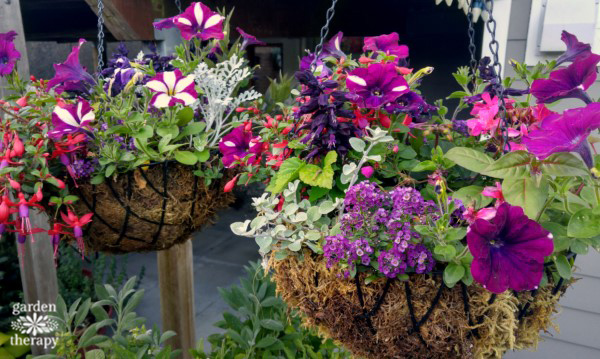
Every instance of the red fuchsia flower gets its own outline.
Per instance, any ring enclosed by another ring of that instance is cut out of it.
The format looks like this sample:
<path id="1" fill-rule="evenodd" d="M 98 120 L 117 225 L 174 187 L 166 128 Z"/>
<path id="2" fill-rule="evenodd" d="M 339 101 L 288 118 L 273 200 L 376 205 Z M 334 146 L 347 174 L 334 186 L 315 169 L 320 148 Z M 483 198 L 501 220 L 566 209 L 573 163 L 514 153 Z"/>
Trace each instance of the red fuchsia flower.
<path id="1" fill-rule="evenodd" d="M 77 241 L 78 246 L 83 258 L 84 253 L 83 230 L 83 226 L 91 222 L 92 216 L 93 218 L 93 213 L 88 213 L 78 218 L 69 208 L 67 214 L 61 211 L 61 216 L 64 222 L 68 227 L 73 228 L 73 234 Z"/>
<path id="2" fill-rule="evenodd" d="M 11 157 L 22 157 L 25 152 L 25 148 L 23 143 L 17 134 L 15 132 L 12 143 L 12 148 L 10 154 Z"/>
<path id="3" fill-rule="evenodd" d="M 405 45 L 399 45 L 399 37 L 398 33 L 394 32 L 387 35 L 383 35 L 372 37 L 365 37 L 364 41 L 363 52 L 371 51 L 375 52 L 378 51 L 382 51 L 388 55 L 394 55 L 399 59 L 403 59 L 409 57 L 409 48 Z"/>
<path id="4" fill-rule="evenodd" d="M 579 58 L 586 57 L 591 54 L 591 45 L 580 42 L 575 35 L 569 33 L 563 30 L 561 35 L 561 39 L 565 44 L 567 46 L 567 50 L 556 60 L 556 67 L 565 62 L 572 62 Z"/>
<path id="5" fill-rule="evenodd" d="M 472 263 L 471 270 L 474 280 L 493 293 L 501 293 L 510 288 L 516 291 L 532 290 L 537 288 L 541 280 L 544 268 L 544 258 L 552 253 L 554 248 L 552 238 L 552 234 L 535 221 L 528 218 L 524 213 L 522 208 L 504 203 L 497 208 L 496 215 L 491 220 L 477 219 L 467 230 L 467 241 L 468 247 L 474 258 Z"/>
<path id="6" fill-rule="evenodd" d="M 501 183 L 496 181 L 495 186 L 488 186 L 483 189 L 482 194 L 482 195 L 496 199 L 496 206 L 498 206 L 505 202 L 505 201 L 502 190 Z"/>
<path id="7" fill-rule="evenodd" d="M 55 74 L 54 78 L 48 81 L 47 88 L 49 90 L 56 87 L 55 91 L 60 94 L 64 91 L 78 93 L 88 93 L 91 86 L 95 85 L 95 80 L 85 69 L 79 62 L 79 54 L 82 44 L 86 42 L 86 40 L 80 38 L 78 46 L 73 47 L 72 51 L 68 56 L 65 62 L 61 64 L 54 64 Z"/>
<path id="8" fill-rule="evenodd" d="M 407 82 L 402 76 L 398 75 L 393 64 L 383 64 L 378 63 L 369 65 L 367 68 L 357 68 L 348 74 L 346 80 L 346 84 L 351 93 L 347 97 L 352 101 L 358 104 L 359 107 L 370 108 L 377 108 L 395 100 L 401 95 L 409 91 L 409 87 Z"/>
<path id="9" fill-rule="evenodd" d="M 14 31 L 10 31 L 6 33 L 0 33 L 0 77 L 4 77 L 12 72 L 16 63 L 21 57 L 20 52 L 15 48 L 14 44 L 14 40 L 18 34 Z"/>
<path id="10" fill-rule="evenodd" d="M 266 45 L 266 43 L 259 40 L 254 36 L 249 34 L 244 31 L 239 27 L 235 29 L 239 32 L 243 39 L 241 46 L 241 51 L 246 50 L 247 46 L 254 45 L 258 45 L 262 46 Z"/>
<path id="11" fill-rule="evenodd" d="M 585 91 L 595 82 L 597 75 L 597 66 L 600 61 L 600 56 L 595 54 L 590 54 L 583 58 L 578 58 L 566 68 L 561 69 L 551 72 L 548 79 L 538 79 L 534 80 L 531 86 L 531 92 L 537 99 L 537 103 L 551 103 L 564 98 L 579 98 L 587 104 L 593 102 Z"/>
<path id="12" fill-rule="evenodd" d="M 176 69 L 177 70 L 159 73 L 147 82 L 145 86 L 155 93 L 151 100 L 150 104 L 157 108 L 172 107 L 179 103 L 180 103 L 186 106 L 191 105 L 198 97 L 195 87 L 194 77 L 193 75 L 183 76 L 180 70 Z"/>
<path id="13" fill-rule="evenodd" d="M 48 235 L 50 235 L 54 251 L 54 256 L 55 260 L 56 260 L 58 252 L 59 242 L 60 244 L 61 235 L 67 235 L 67 233 L 63 231 L 63 225 L 58 223 L 54 223 L 52 229 L 47 231 Z"/>
<path id="14" fill-rule="evenodd" d="M 227 193 L 232 191 L 237 183 L 238 180 L 240 175 L 239 174 L 225 184 L 224 189 L 223 191 Z"/>
<path id="15" fill-rule="evenodd" d="M 30 207 L 35 207 L 39 208 L 43 211 L 43 207 L 36 203 L 38 202 L 36 195 L 31 197 L 28 201 L 22 192 L 18 192 L 18 202 L 13 204 L 18 210 L 19 223 L 18 227 L 20 232 L 26 234 L 30 234 L 33 242 L 33 233 L 35 233 L 32 229 L 30 219 Z"/>
<path id="16" fill-rule="evenodd" d="M 203 40 L 216 39 L 220 40 L 224 38 L 223 27 L 224 17 L 213 11 L 205 5 L 200 2 L 192 2 L 182 14 L 153 23 L 154 27 L 159 30 L 177 27 L 180 31 L 182 37 L 188 41 L 195 37 Z"/>
<path id="17" fill-rule="evenodd" d="M 263 149 L 263 145 L 260 141 L 260 137 L 253 137 L 251 132 L 244 130 L 243 126 L 239 126 L 223 137 L 219 143 L 219 149 L 223 156 L 222 161 L 225 167 L 231 168 L 238 164 L 249 163 L 254 163 L 259 157 Z"/>
<path id="18" fill-rule="evenodd" d="M 52 120 L 53 130 L 48 132 L 48 137 L 55 139 L 60 139 L 68 135 L 80 132 L 89 134 L 91 129 L 90 125 L 95 119 L 95 115 L 90 104 L 86 100 L 79 98 L 77 103 L 64 106 L 65 107 L 56 106 L 53 111 L 52 116 Z"/>
<path id="19" fill-rule="evenodd" d="M 366 166 L 361 168 L 361 172 L 366 178 L 370 178 L 373 174 L 374 172 L 374 168 L 371 166 Z"/>
<path id="20" fill-rule="evenodd" d="M 554 114 L 547 117 L 543 120 L 539 129 L 531 132 L 526 136 L 523 137 L 522 141 L 527 147 L 530 152 L 534 154 L 540 159 L 544 159 L 554 153 L 563 152 L 576 152 L 581 156 L 588 168 L 592 168 L 594 164 L 593 158 L 590 146 L 587 139 L 591 132 L 600 128 L 600 103 L 591 103 L 585 107 L 567 110 L 562 114 Z"/>
<path id="21" fill-rule="evenodd" d="M 495 132 L 500 120 L 496 116 L 499 110 L 498 102 L 498 98 L 496 95 L 492 100 L 489 93 L 483 93 L 482 96 L 483 101 L 475 104 L 471 112 L 476 118 L 467 120 L 467 125 L 469 129 L 469 133 L 473 136 L 478 136 L 482 134 L 487 134 Z"/>

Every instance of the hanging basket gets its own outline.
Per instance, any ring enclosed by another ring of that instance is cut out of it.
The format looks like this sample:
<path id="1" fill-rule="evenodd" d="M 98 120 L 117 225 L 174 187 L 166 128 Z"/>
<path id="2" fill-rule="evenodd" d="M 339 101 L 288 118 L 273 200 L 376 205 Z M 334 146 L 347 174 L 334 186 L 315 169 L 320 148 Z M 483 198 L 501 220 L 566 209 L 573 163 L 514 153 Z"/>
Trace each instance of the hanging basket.
<path id="1" fill-rule="evenodd" d="M 293 255 L 279 261 L 272 258 L 270 263 L 279 292 L 288 304 L 304 313 L 306 324 L 317 327 L 322 334 L 341 343 L 358 357 L 368 359 L 392 358 L 396 359 L 429 358 L 433 359 L 464 358 L 501 358 L 506 351 L 536 347 L 540 339 L 539 332 L 553 326 L 551 316 L 556 310 L 557 303 L 567 286 L 560 282 L 555 286 L 549 285 L 536 291 L 516 294 L 508 291 L 496 296 L 479 286 L 458 284 L 451 289 L 444 285 L 440 274 L 422 275 L 412 275 L 407 282 L 381 279 L 365 285 L 363 275 L 353 279 L 343 279 L 337 271 L 326 269 L 324 260 L 316 260 L 307 251 L 302 261 Z"/>
<path id="2" fill-rule="evenodd" d="M 228 170 L 224 176 L 207 187 L 203 179 L 193 174 L 194 168 L 182 165 L 175 162 L 163 162 L 152 164 L 118 176 L 114 179 L 108 179 L 100 185 L 79 184 L 79 199 L 74 208 L 80 213 L 94 212 L 94 217 L 87 229 L 86 248 L 97 251 L 116 253 L 138 252 L 163 250 L 189 239 L 192 233 L 212 220 L 217 210 L 227 207 L 234 199 L 232 194 L 223 192 L 224 184 L 234 176 Z"/>

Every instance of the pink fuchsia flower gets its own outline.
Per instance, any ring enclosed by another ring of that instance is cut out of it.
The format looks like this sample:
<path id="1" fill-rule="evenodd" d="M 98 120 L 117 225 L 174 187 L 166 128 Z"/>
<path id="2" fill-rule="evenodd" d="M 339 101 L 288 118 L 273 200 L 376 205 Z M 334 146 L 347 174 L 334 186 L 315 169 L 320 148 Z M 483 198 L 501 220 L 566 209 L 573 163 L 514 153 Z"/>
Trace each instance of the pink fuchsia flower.
<path id="1" fill-rule="evenodd" d="M 79 62 L 79 54 L 82 44 L 87 41 L 81 38 L 78 45 L 74 47 L 64 63 L 60 64 L 54 64 L 55 75 L 47 84 L 47 89 L 55 88 L 56 93 L 61 93 L 65 91 L 79 93 L 85 93 L 89 92 L 89 88 L 95 84 L 95 80 L 85 69 Z"/>
<path id="2" fill-rule="evenodd" d="M 470 224 L 474 223 L 478 219 L 490 220 L 495 217 L 496 211 L 496 207 L 488 207 L 477 210 L 472 207 L 467 207 L 462 214 L 465 220 Z"/>
<path id="3" fill-rule="evenodd" d="M 562 114 L 554 114 L 547 117 L 542 121 L 540 128 L 529 133 L 529 135 L 523 137 L 522 142 L 527 146 L 528 150 L 539 158 L 544 159 L 555 153 L 562 152 L 576 152 L 581 156 L 588 168 L 593 168 L 593 158 L 590 147 L 587 139 L 591 132 L 600 128 L 600 103 L 593 103 L 582 108 L 578 108 L 567 110 Z"/>
<path id="4" fill-rule="evenodd" d="M 192 2 L 182 14 L 153 23 L 155 28 L 161 30 L 176 27 L 180 30 L 181 36 L 188 41 L 195 37 L 199 38 L 202 40 L 216 39 L 220 40 L 224 38 L 223 25 L 224 17 L 213 11 L 205 5 L 200 2 Z"/>
<path id="5" fill-rule="evenodd" d="M 61 211 L 61 216 L 66 226 L 73 228 L 73 234 L 76 239 L 79 249 L 83 256 L 84 252 L 83 231 L 84 226 L 92 221 L 93 213 L 88 213 L 78 218 L 69 208 L 67 214 Z"/>
<path id="6" fill-rule="evenodd" d="M 583 58 L 578 58 L 571 64 L 568 67 L 551 72 L 548 79 L 538 79 L 534 80 L 531 86 L 531 92 L 537 99 L 537 103 L 551 103 L 563 98 L 578 98 L 589 104 L 591 100 L 585 91 L 595 82 L 597 75 L 597 66 L 600 61 L 600 56 L 595 54 L 591 54 Z"/>
<path id="7" fill-rule="evenodd" d="M 409 48 L 405 45 L 399 45 L 399 37 L 398 33 L 394 32 L 387 35 L 383 35 L 372 37 L 365 37 L 364 41 L 363 52 L 371 51 L 375 52 L 378 51 L 382 51 L 388 55 L 394 55 L 399 59 L 403 59 L 409 57 Z"/>
<path id="8" fill-rule="evenodd" d="M 18 34 L 14 31 L 10 31 L 6 33 L 0 33 L 0 77 L 6 76 L 12 72 L 14 67 L 16 63 L 21 57 L 20 52 L 15 48 L 14 44 L 14 40 Z"/>
<path id="9" fill-rule="evenodd" d="M 488 186 L 483 189 L 482 194 L 482 195 L 496 199 L 496 206 L 498 206 L 503 203 L 505 202 L 504 196 L 503 196 L 501 184 L 500 182 L 496 182 L 494 186 Z"/>
<path id="10" fill-rule="evenodd" d="M 545 257 L 552 254 L 554 248 L 552 238 L 552 234 L 535 221 L 528 218 L 524 213 L 522 208 L 504 203 L 497 208 L 496 215 L 491 220 L 479 219 L 469 226 L 467 233 L 467 245 L 474 258 L 472 263 L 471 270 L 474 280 L 493 293 L 501 293 L 510 288 L 516 291 L 532 290 L 538 287 L 543 274 Z"/>
<path id="11" fill-rule="evenodd" d="M 95 120 L 95 115 L 90 105 L 86 100 L 79 98 L 77 103 L 64 106 L 65 107 L 56 106 L 52 114 L 52 121 L 53 129 L 48 132 L 48 136 L 53 139 L 59 139 L 70 134 L 81 132 L 87 133 L 90 128 L 90 124 Z"/>
<path id="12" fill-rule="evenodd" d="M 330 39 L 330 40 L 323 45 L 322 57 L 332 56 L 336 58 L 342 58 L 346 57 L 345 53 L 341 49 L 341 44 L 343 37 L 343 32 L 339 32 Z"/>
<path id="13" fill-rule="evenodd" d="M 361 168 L 361 173 L 367 178 L 369 178 L 373 175 L 374 171 L 373 167 L 371 166 L 366 166 Z"/>
<path id="14" fill-rule="evenodd" d="M 246 50 L 247 46 L 254 45 L 258 45 L 262 46 L 266 45 L 266 43 L 258 40 L 255 36 L 249 34 L 244 31 L 239 27 L 235 29 L 239 32 L 243 39 L 243 41 L 241 45 L 241 50 Z"/>
<path id="15" fill-rule="evenodd" d="M 563 30 L 561 35 L 561 39 L 567 47 L 567 49 L 556 61 L 557 66 L 565 62 L 572 62 L 579 58 L 586 57 L 591 54 L 591 45 L 580 42 L 575 35 L 569 33 Z"/>
<path id="16" fill-rule="evenodd" d="M 473 136 L 478 136 L 482 134 L 486 134 L 493 133 L 498 126 L 499 120 L 496 116 L 499 110 L 498 102 L 498 98 L 496 95 L 492 100 L 488 92 L 482 94 L 482 101 L 475 104 L 471 112 L 476 118 L 467 120 L 467 125 L 469 129 L 469 133 Z"/>
<path id="17" fill-rule="evenodd" d="M 409 87 L 404 77 L 397 74 L 394 64 L 386 64 L 376 63 L 370 65 L 366 68 L 357 68 L 348 74 L 346 80 L 346 84 L 351 93 L 347 97 L 352 101 L 358 104 L 359 107 L 368 108 L 377 108 L 393 101 L 403 94 L 409 92 Z"/>
<path id="18" fill-rule="evenodd" d="M 192 104 L 198 97 L 198 95 L 195 89 L 194 77 L 193 75 L 183 76 L 180 70 L 176 69 L 177 70 L 159 73 L 148 81 L 145 86 L 155 93 L 151 100 L 150 104 L 158 108 L 170 107 L 180 103 L 187 106 Z"/>
<path id="19" fill-rule="evenodd" d="M 252 163 L 256 161 L 261 153 L 262 152 L 263 144 L 259 141 L 261 137 L 253 137 L 251 132 L 244 130 L 243 126 L 239 126 L 223 137 L 219 143 L 219 149 L 223 156 L 222 161 L 225 167 L 231 168 L 240 163 Z"/>

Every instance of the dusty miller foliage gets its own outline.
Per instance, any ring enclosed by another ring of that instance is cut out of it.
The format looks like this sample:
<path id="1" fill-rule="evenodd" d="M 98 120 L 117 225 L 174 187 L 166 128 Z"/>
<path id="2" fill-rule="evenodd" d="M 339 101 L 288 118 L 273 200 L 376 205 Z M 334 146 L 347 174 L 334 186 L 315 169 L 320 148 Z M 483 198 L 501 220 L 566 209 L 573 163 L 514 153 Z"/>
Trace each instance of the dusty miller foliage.
<path id="1" fill-rule="evenodd" d="M 210 146 L 214 146 L 219 140 L 222 134 L 228 130 L 227 122 L 240 104 L 260 98 L 261 94 L 252 89 L 235 94 L 242 83 L 252 75 L 251 69 L 245 65 L 244 59 L 234 55 L 229 59 L 218 64 L 210 69 L 206 63 L 200 63 L 194 72 L 196 84 L 200 88 L 204 98 L 197 102 L 197 108 L 201 111 L 206 123 L 206 130 L 211 133 L 208 140 Z"/>

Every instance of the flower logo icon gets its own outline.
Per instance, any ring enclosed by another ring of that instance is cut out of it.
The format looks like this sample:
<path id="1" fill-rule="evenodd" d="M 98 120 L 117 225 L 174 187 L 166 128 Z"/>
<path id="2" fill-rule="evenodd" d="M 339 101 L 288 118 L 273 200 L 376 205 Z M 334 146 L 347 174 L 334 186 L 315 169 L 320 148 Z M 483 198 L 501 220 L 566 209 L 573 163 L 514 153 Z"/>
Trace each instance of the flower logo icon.
<path id="1" fill-rule="evenodd" d="M 38 313 L 34 313 L 30 316 L 28 315 L 19 317 L 17 320 L 12 322 L 11 325 L 12 329 L 28 335 L 36 336 L 39 334 L 44 334 L 52 332 L 58 328 L 58 323 L 46 315 L 38 315 Z"/>

